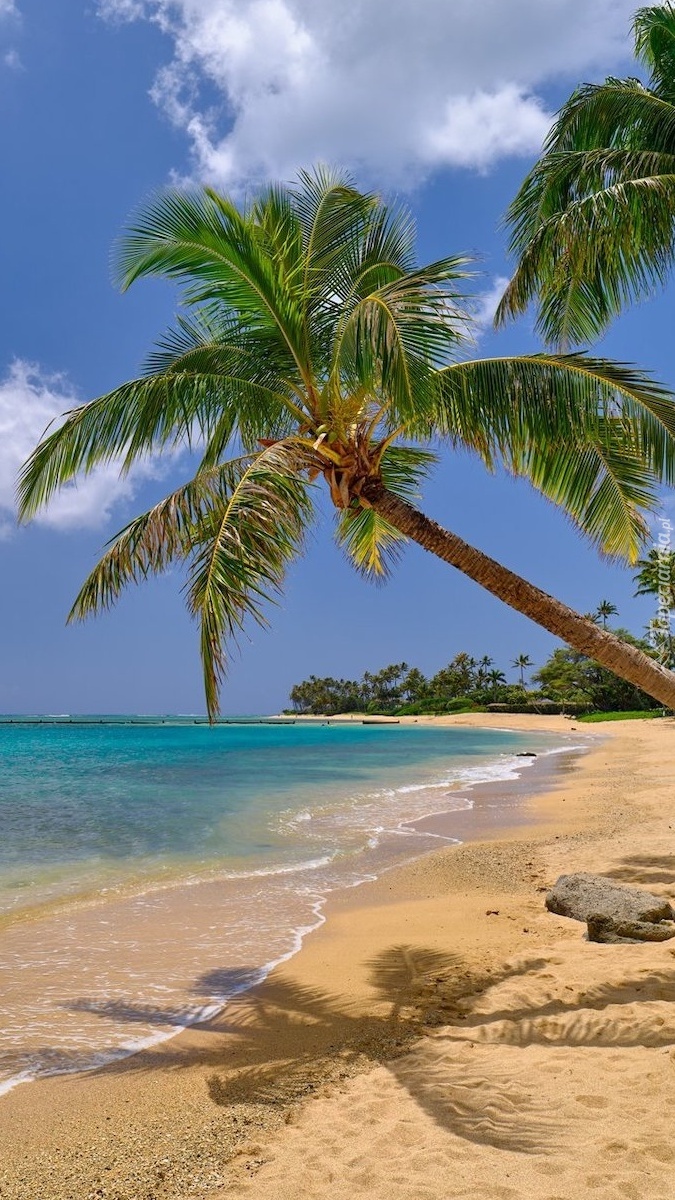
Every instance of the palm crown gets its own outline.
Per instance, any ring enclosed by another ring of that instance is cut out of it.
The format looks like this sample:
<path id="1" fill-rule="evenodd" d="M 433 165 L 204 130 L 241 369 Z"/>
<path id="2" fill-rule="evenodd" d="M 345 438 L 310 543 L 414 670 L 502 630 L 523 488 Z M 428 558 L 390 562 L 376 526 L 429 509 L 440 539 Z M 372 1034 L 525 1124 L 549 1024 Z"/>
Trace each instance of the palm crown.
<path id="1" fill-rule="evenodd" d="M 602 83 L 581 85 L 561 109 L 550 132 L 542 156 L 523 183 L 506 216 L 512 232 L 511 249 L 518 258 L 518 266 L 497 312 L 498 323 L 522 312 L 538 297 L 538 330 L 548 342 L 559 345 L 582 344 L 593 340 L 631 300 L 648 294 L 670 276 L 675 254 L 675 5 L 669 3 L 639 9 L 633 24 L 636 57 L 648 76 L 646 84 L 637 78 L 608 78 Z"/>
<path id="2" fill-rule="evenodd" d="M 633 579 L 637 584 L 635 595 L 649 595 L 659 598 L 660 604 L 665 608 L 675 611 L 675 552 L 664 546 L 651 548 L 644 558 L 638 560 L 635 565 L 638 569 Z"/>
<path id="3" fill-rule="evenodd" d="M 625 366 L 568 354 L 460 361 L 470 325 L 461 292 L 468 266 L 467 258 L 449 257 L 421 268 L 415 261 L 413 224 L 408 214 L 354 188 L 348 179 L 320 170 L 300 176 L 297 187 L 271 188 L 243 210 L 211 190 L 162 193 L 139 215 L 121 245 L 117 266 L 123 287 L 148 274 L 176 279 L 184 285 L 182 314 L 147 362 L 147 373 L 68 413 L 62 425 L 43 439 L 25 466 L 20 482 L 20 514 L 28 519 L 67 481 L 115 458 L 125 471 L 145 455 L 183 445 L 200 451 L 195 477 L 131 523 L 115 538 L 79 593 L 70 617 L 81 617 L 114 603 L 124 586 L 179 561 L 187 564 L 187 608 L 199 619 L 208 711 L 216 713 L 228 642 L 249 618 L 265 621 L 266 602 L 280 589 L 288 562 L 299 552 L 312 514 L 314 480 L 325 481 L 337 512 L 336 536 L 355 566 L 370 577 L 382 577 L 409 535 L 563 637 L 572 636 L 559 613 L 572 614 L 577 640 L 586 638 L 588 623 L 448 533 L 421 516 L 409 503 L 434 459 L 434 445 L 442 441 L 476 454 L 490 470 L 500 463 L 564 507 L 579 527 L 606 553 L 635 560 L 646 531 L 644 512 L 654 505 L 656 484 L 675 477 L 675 409 L 669 396 L 642 373 Z"/>

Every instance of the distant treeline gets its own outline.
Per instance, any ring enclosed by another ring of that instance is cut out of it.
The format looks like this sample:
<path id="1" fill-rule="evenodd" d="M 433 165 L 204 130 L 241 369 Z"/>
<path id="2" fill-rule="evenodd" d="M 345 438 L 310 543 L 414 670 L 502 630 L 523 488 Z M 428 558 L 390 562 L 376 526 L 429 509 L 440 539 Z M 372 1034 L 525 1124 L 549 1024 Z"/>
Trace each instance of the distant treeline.
<path id="1" fill-rule="evenodd" d="M 659 707 L 653 699 L 588 658 L 568 648 L 558 648 L 529 681 L 524 671 L 533 665 L 528 656 L 522 653 L 509 664 L 519 677 L 511 683 L 488 655 L 476 658 L 462 651 L 429 679 L 417 668 L 404 662 L 388 665 L 376 673 L 365 672 L 360 680 L 312 676 L 292 687 L 289 697 L 293 712 L 308 715 L 330 715 L 353 712 L 389 715 L 417 715 L 494 708 L 499 711 L 562 711 L 573 713 L 600 711 L 640 711 Z M 650 646 L 624 630 L 616 630 L 618 636 L 651 654 Z"/>

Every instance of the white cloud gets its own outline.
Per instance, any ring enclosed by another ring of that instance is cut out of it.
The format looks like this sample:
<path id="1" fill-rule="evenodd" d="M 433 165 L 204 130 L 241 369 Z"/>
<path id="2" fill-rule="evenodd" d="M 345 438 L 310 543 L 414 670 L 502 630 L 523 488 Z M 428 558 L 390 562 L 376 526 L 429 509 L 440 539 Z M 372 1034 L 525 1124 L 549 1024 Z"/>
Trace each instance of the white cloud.
<path id="1" fill-rule="evenodd" d="M 320 160 L 353 166 L 388 182 L 415 184 L 442 165 L 483 169 L 504 156 L 536 153 L 550 118 L 536 89 L 555 79 L 575 84 L 585 71 L 613 69 L 627 57 L 633 0 L 482 0 L 375 0 L 338 4 L 333 0 L 99 0 L 99 14 L 107 19 L 152 21 L 173 41 L 173 56 L 153 82 L 152 98 L 189 137 L 197 175 L 228 187 L 267 177 L 289 177 L 298 167 Z"/>
<path id="2" fill-rule="evenodd" d="M 496 276 L 491 284 L 490 288 L 476 297 L 477 302 L 473 314 L 475 324 L 481 332 L 491 325 L 499 303 L 509 282 L 508 277 Z"/>
<path id="3" fill-rule="evenodd" d="M 0 538 L 7 536 L 15 526 L 15 487 L 20 468 L 50 424 L 57 424 L 64 413 L 81 402 L 64 376 L 46 375 L 39 367 L 21 360 L 15 360 L 0 384 Z M 47 509 L 37 519 L 42 524 L 63 530 L 79 528 L 98 528 L 108 521 L 115 506 L 124 501 L 130 501 L 143 480 L 157 477 L 160 472 L 156 463 L 149 462 L 136 467 L 126 478 L 120 478 L 118 468 L 112 465 L 101 466 L 79 482 L 67 485 L 57 494 Z"/>
<path id="4" fill-rule="evenodd" d="M 10 49 L 3 55 L 3 64 L 12 70 L 22 70 L 23 66 L 18 51 L 15 49 Z"/>
<path id="5" fill-rule="evenodd" d="M 19 17 L 19 11 L 13 0 L 0 0 L 0 18 L 13 17 Z"/>
<path id="6" fill-rule="evenodd" d="M 427 161 L 434 164 L 452 163 L 457 166 L 484 168 L 500 157 L 530 153 L 540 146 L 550 124 L 550 117 L 538 98 L 524 94 L 516 85 L 507 85 L 494 93 L 477 92 L 470 96 L 460 96 L 447 101 L 442 121 L 430 129 L 422 146 Z"/>
<path id="7" fill-rule="evenodd" d="M 97 8 L 100 16 L 107 20 L 124 22 L 136 20 L 145 16 L 145 0 L 99 0 Z"/>

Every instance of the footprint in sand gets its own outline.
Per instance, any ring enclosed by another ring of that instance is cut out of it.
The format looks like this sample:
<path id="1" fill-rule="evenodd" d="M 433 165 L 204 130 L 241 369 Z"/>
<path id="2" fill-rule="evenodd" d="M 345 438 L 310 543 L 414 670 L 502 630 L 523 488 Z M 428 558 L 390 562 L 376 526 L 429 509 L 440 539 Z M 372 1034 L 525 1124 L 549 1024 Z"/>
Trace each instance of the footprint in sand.
<path id="1" fill-rule="evenodd" d="M 575 1098 L 576 1102 L 590 1108 L 602 1109 L 608 1106 L 609 1102 L 605 1097 L 589 1095 L 577 1095 Z"/>
<path id="2" fill-rule="evenodd" d="M 644 1193 L 638 1185 L 628 1181 L 618 1183 L 617 1190 L 620 1195 L 625 1197 L 629 1200 L 644 1200 Z"/>
<path id="3" fill-rule="evenodd" d="M 567 1168 L 565 1164 L 548 1161 L 536 1164 L 534 1169 L 541 1175 L 550 1176 L 560 1175 L 564 1173 Z M 555 1200 L 555 1197 L 547 1197 L 546 1200 Z M 564 1199 L 569 1200 L 569 1198 Z"/>
<path id="4" fill-rule="evenodd" d="M 606 1175 L 587 1175 L 585 1179 L 586 1186 L 594 1189 L 611 1185 L 613 1181 L 613 1177 Z"/>
<path id="5" fill-rule="evenodd" d="M 644 1152 L 647 1156 L 655 1159 L 660 1162 L 665 1163 L 672 1162 L 675 1155 L 673 1148 L 666 1143 L 660 1142 L 655 1142 L 648 1145 L 644 1148 Z"/>

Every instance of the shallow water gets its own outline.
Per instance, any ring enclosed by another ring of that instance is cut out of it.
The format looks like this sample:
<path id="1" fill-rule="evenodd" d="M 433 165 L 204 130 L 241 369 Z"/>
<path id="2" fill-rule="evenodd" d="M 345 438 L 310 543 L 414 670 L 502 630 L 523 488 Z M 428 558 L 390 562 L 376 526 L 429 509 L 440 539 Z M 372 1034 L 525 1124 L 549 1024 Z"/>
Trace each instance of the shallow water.
<path id="1" fill-rule="evenodd" d="M 304 933 L 320 922 L 323 899 L 335 889 L 356 884 L 439 844 L 437 837 L 405 828 L 404 823 L 434 812 L 468 807 L 471 784 L 515 777 L 529 764 L 515 755 L 524 749 L 555 751 L 566 739 L 496 730 L 363 725 L 223 726 L 116 724 L 59 726 L 0 723 L 0 915 L 0 1090 L 39 1073 L 89 1068 L 162 1038 L 222 1006 L 228 996 L 262 978 L 271 965 L 295 952 Z"/>

